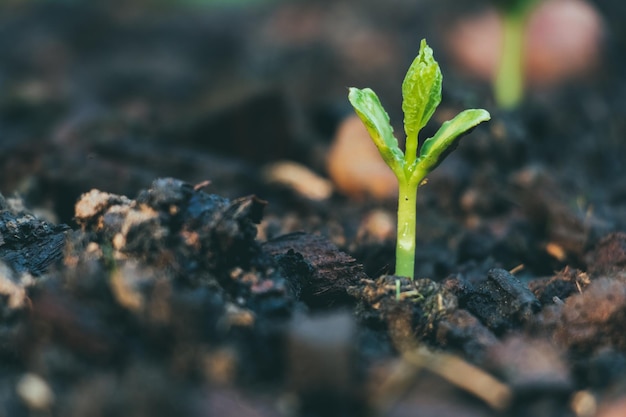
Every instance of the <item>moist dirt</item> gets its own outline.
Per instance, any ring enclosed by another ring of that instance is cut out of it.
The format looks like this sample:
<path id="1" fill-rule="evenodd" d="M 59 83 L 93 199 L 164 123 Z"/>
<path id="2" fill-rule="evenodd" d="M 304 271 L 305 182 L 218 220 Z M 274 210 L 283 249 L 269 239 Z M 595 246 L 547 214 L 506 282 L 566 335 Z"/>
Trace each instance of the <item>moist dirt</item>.
<path id="1" fill-rule="evenodd" d="M 394 416 L 614 416 L 626 414 L 626 82 L 624 5 L 616 0 L 593 1 L 607 25 L 602 58 L 593 77 L 530 92 L 517 110 L 504 112 L 494 107 L 489 86 L 464 78 L 444 54 L 441 24 L 473 11 L 452 9 L 451 2 L 350 2 L 269 2 L 242 7 L 202 8 L 133 1 L 118 7 L 107 2 L 6 2 L 0 10 L 0 416 Z M 484 107 L 492 113 L 492 121 L 474 130 L 420 188 L 415 281 L 394 275 L 394 200 L 354 199 L 332 189 L 324 160 L 340 122 L 350 114 L 346 86 L 373 87 L 396 122 L 401 119 L 398 86 L 422 36 L 428 38 L 445 73 L 443 105 L 425 130 L 430 134 L 450 115 L 469 107 Z M 285 159 L 299 164 L 292 174 L 275 174 Z M 293 180 L 305 169 L 307 181 Z"/>

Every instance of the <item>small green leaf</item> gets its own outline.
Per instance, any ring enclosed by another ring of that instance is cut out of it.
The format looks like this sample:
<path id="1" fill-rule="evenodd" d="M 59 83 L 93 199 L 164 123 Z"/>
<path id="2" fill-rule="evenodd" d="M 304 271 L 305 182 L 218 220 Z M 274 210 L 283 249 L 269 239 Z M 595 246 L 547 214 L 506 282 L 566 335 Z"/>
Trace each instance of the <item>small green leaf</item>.
<path id="1" fill-rule="evenodd" d="M 402 109 L 404 113 L 404 124 L 407 140 L 413 140 L 417 141 L 417 136 L 419 132 L 428 122 L 441 100 L 442 80 L 442 74 L 438 64 L 433 57 L 433 51 L 427 44 L 425 39 L 422 39 L 419 54 L 413 62 L 408 70 L 402 85 L 402 92 L 403 98 Z"/>
<path id="2" fill-rule="evenodd" d="M 404 162 L 404 155 L 402 151 L 399 147 L 397 139 L 393 136 L 393 131 L 388 114 L 387 114 L 374 91 L 368 88 L 362 89 L 354 88 L 350 88 L 348 97 L 357 114 L 364 124 L 378 149 L 383 159 L 397 175 L 402 171 L 402 166 Z"/>
<path id="3" fill-rule="evenodd" d="M 490 120 L 490 115 L 486 110 L 480 109 L 469 109 L 460 113 L 450 121 L 444 122 L 435 135 L 424 142 L 421 148 L 418 163 L 418 171 L 426 173 L 430 172 L 442 162 L 445 158 L 456 146 L 461 137 L 469 132 L 480 123 Z"/>

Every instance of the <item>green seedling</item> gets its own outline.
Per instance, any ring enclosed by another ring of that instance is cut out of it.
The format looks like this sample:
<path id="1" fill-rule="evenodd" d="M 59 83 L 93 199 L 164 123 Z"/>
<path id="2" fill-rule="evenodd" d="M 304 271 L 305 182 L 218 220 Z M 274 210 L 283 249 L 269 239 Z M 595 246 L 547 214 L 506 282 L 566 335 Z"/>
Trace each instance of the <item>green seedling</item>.
<path id="1" fill-rule="evenodd" d="M 438 64 L 434 59 L 432 49 L 422 40 L 419 54 L 410 67 L 402 84 L 404 127 L 406 138 L 405 153 L 400 149 L 397 140 L 394 136 L 389 117 L 376 94 L 370 89 L 349 88 L 349 100 L 371 136 L 383 159 L 397 177 L 399 186 L 396 256 L 396 275 L 414 278 L 414 266 L 416 235 L 416 200 L 418 187 L 423 183 L 427 175 L 439 165 L 442 161 L 456 146 L 460 138 L 480 123 L 490 119 L 490 114 L 482 109 L 471 109 L 463 111 L 451 120 L 443 123 L 434 136 L 425 140 L 418 151 L 418 133 L 428 122 L 441 101 L 442 74 Z"/>
<path id="2" fill-rule="evenodd" d="M 538 0 L 492 0 L 502 15 L 503 29 L 503 42 L 501 60 L 494 82 L 494 93 L 496 102 L 499 107 L 507 109 L 514 108 L 521 102 L 524 92 L 523 60 L 525 27 L 528 17 Z"/>

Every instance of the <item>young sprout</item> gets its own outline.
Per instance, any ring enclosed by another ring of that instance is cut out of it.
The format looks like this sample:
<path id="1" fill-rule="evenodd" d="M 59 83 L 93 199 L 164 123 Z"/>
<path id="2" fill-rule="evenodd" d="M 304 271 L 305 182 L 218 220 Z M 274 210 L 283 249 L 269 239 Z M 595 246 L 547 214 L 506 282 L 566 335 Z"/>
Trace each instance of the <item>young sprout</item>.
<path id="1" fill-rule="evenodd" d="M 517 106 L 522 99 L 524 90 L 523 59 L 525 26 L 529 15 L 538 0 L 492 0 L 502 14 L 503 28 L 503 40 L 501 60 L 494 82 L 494 92 L 496 103 L 502 108 L 512 108 Z"/>
<path id="2" fill-rule="evenodd" d="M 427 175 L 439 165 L 442 161 L 456 146 L 460 138 L 480 123 L 490 119 L 490 113 L 481 109 L 471 109 L 463 111 L 451 120 L 443 123 L 434 136 L 425 140 L 418 151 L 418 134 L 430 119 L 441 100 L 442 76 L 439 66 L 433 57 L 433 50 L 422 39 L 419 54 L 409 68 L 402 85 L 404 124 L 406 139 L 405 153 L 400 149 L 397 140 L 394 136 L 388 115 L 381 104 L 376 94 L 370 89 L 350 88 L 348 97 L 357 114 L 363 122 L 384 160 L 397 177 L 399 186 L 396 256 L 396 264 L 395 275 L 414 278 L 414 269 L 416 221 L 416 202 L 417 190 Z"/>

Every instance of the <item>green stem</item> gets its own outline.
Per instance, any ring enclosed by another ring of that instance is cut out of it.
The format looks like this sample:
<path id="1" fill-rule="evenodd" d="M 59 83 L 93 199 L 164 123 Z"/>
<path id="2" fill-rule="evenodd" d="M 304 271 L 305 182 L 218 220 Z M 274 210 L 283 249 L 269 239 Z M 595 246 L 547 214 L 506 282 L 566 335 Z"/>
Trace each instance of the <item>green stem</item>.
<path id="1" fill-rule="evenodd" d="M 494 88 L 496 102 L 502 108 L 509 109 L 518 105 L 522 99 L 524 87 L 523 72 L 523 66 L 524 30 L 526 21 L 527 13 L 503 13 L 503 24 L 504 28 L 502 58 L 498 72 L 496 76 Z"/>
<path id="2" fill-rule="evenodd" d="M 396 264 L 395 275 L 408 277 L 414 279 L 415 246 L 416 238 L 416 208 L 417 186 L 408 181 L 399 180 L 398 214 L 397 231 L 396 258 Z"/>
<path id="3" fill-rule="evenodd" d="M 405 167 L 411 167 L 415 161 L 417 157 L 417 153 L 418 141 L 417 135 L 414 137 L 407 137 L 405 143 Z"/>

